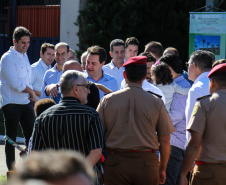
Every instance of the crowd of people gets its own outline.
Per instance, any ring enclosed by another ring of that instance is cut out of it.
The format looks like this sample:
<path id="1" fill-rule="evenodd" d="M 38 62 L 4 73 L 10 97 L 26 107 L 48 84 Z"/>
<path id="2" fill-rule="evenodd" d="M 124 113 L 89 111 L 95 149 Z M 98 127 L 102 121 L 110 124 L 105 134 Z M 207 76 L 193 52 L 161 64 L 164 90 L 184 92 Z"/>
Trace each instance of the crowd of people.
<path id="1" fill-rule="evenodd" d="M 160 42 L 152 41 L 147 43 L 143 52 L 138 55 L 139 43 L 138 38 L 130 37 L 125 40 L 115 39 L 111 41 L 109 53 L 112 59 L 110 63 L 106 64 L 107 58 L 106 50 L 98 45 L 90 46 L 81 56 L 80 62 L 76 61 L 74 52 L 67 43 L 61 42 L 55 45 L 48 43 L 43 43 L 40 50 L 40 59 L 31 65 L 26 53 L 29 47 L 31 33 L 24 27 L 17 27 L 13 34 L 13 45 L 0 59 L 1 102 L 5 125 L 5 134 L 12 139 L 16 140 L 18 124 L 21 125 L 25 139 L 28 155 L 21 166 L 16 170 L 14 166 L 15 156 L 15 150 L 13 146 L 6 142 L 5 147 L 6 163 L 9 170 L 15 169 L 15 173 L 9 184 L 69 184 L 141 185 L 155 185 L 159 184 L 172 185 L 185 185 L 189 183 L 193 185 L 208 184 L 222 185 L 226 183 L 226 177 L 224 173 L 226 169 L 226 116 L 224 108 L 226 104 L 226 60 L 215 61 L 215 55 L 209 51 L 197 50 L 192 53 L 187 64 L 187 73 L 183 68 L 177 48 L 169 47 L 164 50 Z M 51 66 L 55 60 L 55 65 Z"/>

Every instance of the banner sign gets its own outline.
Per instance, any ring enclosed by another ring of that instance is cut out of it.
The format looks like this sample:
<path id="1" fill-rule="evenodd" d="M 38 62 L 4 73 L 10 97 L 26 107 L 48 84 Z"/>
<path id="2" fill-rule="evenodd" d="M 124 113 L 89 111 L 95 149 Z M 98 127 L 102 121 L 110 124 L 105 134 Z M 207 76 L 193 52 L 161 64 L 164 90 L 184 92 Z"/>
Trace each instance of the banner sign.
<path id="1" fill-rule="evenodd" d="M 225 55 L 226 33 L 226 13 L 218 12 L 190 12 L 190 20 L 189 41 L 189 56 L 193 51 L 198 50 L 206 50 L 211 52 L 214 53 L 216 60 L 223 59 L 225 59 Z"/>

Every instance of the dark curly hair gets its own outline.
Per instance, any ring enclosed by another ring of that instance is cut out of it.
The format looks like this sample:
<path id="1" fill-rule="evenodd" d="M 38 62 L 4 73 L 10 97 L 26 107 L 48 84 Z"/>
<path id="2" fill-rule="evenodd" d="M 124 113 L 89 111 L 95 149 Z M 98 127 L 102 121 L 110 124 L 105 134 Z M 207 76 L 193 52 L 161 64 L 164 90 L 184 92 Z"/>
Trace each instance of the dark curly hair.
<path id="1" fill-rule="evenodd" d="M 160 84 L 164 85 L 171 84 L 173 81 L 172 77 L 171 72 L 167 64 L 163 63 L 159 63 L 161 64 L 152 67 L 151 70 L 151 74 L 155 76 L 156 84 L 156 85 Z"/>
<path id="2" fill-rule="evenodd" d="M 160 59 L 160 63 L 164 63 L 171 67 L 174 71 L 174 72 L 178 74 L 182 74 L 183 72 L 183 67 L 179 57 L 175 55 L 169 54 L 168 55 L 162 56 Z"/>

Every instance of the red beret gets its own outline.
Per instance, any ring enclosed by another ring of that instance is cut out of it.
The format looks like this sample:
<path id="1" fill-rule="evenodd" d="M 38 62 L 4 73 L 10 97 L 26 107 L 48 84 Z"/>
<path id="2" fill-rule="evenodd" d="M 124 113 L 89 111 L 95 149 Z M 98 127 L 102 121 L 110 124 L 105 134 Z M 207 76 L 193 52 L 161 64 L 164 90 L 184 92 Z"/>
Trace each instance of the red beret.
<path id="1" fill-rule="evenodd" d="M 129 59 L 122 65 L 123 67 L 128 66 L 133 64 L 136 65 L 142 65 L 146 64 L 147 61 L 147 57 L 145 56 L 134 56 L 136 57 L 132 57 Z"/>
<path id="2" fill-rule="evenodd" d="M 223 64 L 219 64 L 215 66 L 215 67 L 211 69 L 210 73 L 208 74 L 208 78 L 209 78 L 214 74 L 218 73 L 219 72 L 224 72 L 225 71 L 226 73 L 226 63 L 221 63 Z"/>

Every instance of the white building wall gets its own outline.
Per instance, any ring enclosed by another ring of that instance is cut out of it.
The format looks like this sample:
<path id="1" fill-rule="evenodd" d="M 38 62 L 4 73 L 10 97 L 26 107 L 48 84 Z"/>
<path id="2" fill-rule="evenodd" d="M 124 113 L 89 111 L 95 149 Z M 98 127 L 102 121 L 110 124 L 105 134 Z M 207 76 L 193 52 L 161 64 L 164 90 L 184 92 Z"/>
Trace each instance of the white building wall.
<path id="1" fill-rule="evenodd" d="M 77 33 L 79 29 L 74 23 L 75 23 L 79 14 L 79 6 L 80 0 L 61 0 L 60 20 L 60 42 L 65 42 L 74 50 L 78 50 L 78 48 L 77 44 L 79 43 L 79 39 L 77 35 Z"/>

